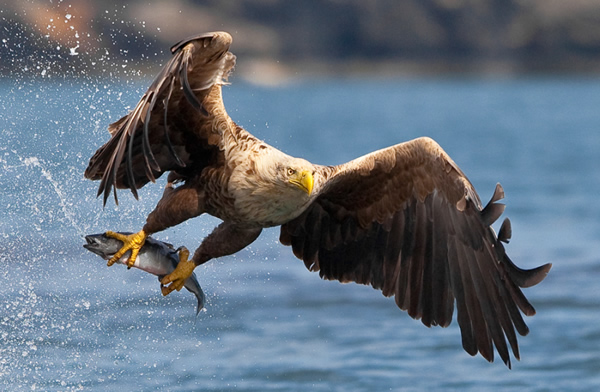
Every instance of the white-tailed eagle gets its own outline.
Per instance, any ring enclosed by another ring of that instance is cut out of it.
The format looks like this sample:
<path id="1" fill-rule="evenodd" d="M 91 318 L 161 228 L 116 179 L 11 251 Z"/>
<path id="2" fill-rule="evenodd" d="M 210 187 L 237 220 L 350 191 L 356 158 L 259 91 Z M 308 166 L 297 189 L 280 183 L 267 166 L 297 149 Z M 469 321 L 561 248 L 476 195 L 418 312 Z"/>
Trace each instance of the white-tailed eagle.
<path id="1" fill-rule="evenodd" d="M 471 355 L 479 353 L 489 361 L 493 360 L 495 346 L 504 363 L 510 367 L 509 345 L 518 360 L 519 354 L 516 333 L 526 335 L 528 330 L 521 313 L 530 316 L 536 312 L 520 289 L 543 281 L 551 266 L 547 264 L 531 270 L 520 269 L 508 258 L 503 245 L 511 236 L 510 222 L 506 218 L 497 235 L 490 226 L 503 213 L 504 205 L 496 202 L 503 197 L 502 187 L 497 186 L 490 202 L 484 208 L 471 182 L 433 139 L 423 137 L 374 152 L 340 166 L 321 166 L 287 155 L 253 136 L 234 122 L 227 114 L 222 99 L 221 88 L 235 64 L 235 56 L 228 50 L 233 38 L 223 31 L 190 37 L 173 46 L 172 57 L 131 112 L 108 127 L 112 138 L 93 155 L 85 174 L 87 178 L 100 181 L 98 195 L 103 194 L 105 204 L 112 190 L 116 198 L 116 188 L 129 188 L 137 198 L 137 189 L 169 172 L 166 190 L 140 232 L 127 236 L 107 233 L 124 241 L 124 247 L 108 262 L 109 266 L 129 250 L 133 262 L 146 237 L 204 213 L 220 218 L 223 222 L 204 240 L 190 259 L 184 253 L 176 270 L 163 279 L 163 295 L 180 289 L 195 267 L 215 258 L 235 253 L 252 243 L 266 227 L 280 226 L 280 242 L 289 245 L 310 271 L 318 271 L 321 278 L 369 285 L 394 298 L 397 305 L 427 326 L 449 326 L 455 305 L 464 349 Z"/>

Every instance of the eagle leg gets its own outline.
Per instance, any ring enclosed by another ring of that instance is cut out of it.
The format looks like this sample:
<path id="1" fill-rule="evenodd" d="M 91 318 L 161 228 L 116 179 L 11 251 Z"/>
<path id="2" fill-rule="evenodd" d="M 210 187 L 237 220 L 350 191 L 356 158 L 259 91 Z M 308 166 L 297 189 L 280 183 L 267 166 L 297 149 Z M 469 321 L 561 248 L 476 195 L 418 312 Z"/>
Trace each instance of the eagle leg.
<path id="1" fill-rule="evenodd" d="M 184 248 L 179 252 L 179 263 L 174 271 L 160 280 L 162 285 L 172 284 L 165 287 L 161 287 L 162 294 L 167 295 L 175 290 L 180 290 L 184 285 L 187 278 L 189 278 L 196 266 L 201 265 L 212 259 L 236 253 L 250 244 L 258 237 L 262 230 L 261 228 L 241 228 L 232 223 L 226 222 L 222 222 L 218 227 L 213 230 L 209 236 L 207 236 L 196 251 L 192 259 L 188 259 L 189 255 L 189 251 Z"/>
<path id="2" fill-rule="evenodd" d="M 147 237 L 147 235 L 143 229 L 137 233 L 126 235 L 118 233 L 111 231 L 107 231 L 105 235 L 123 242 L 123 245 L 120 250 L 115 253 L 112 258 L 108 260 L 107 265 L 111 266 L 123 256 L 126 252 L 131 251 L 131 254 L 127 262 L 128 268 L 131 268 L 134 264 L 138 254 L 140 250 L 143 246 Z"/>
<path id="3" fill-rule="evenodd" d="M 187 248 L 181 247 L 179 250 L 179 262 L 175 270 L 161 279 L 161 293 L 165 296 L 175 290 L 179 291 L 184 285 L 186 280 L 191 276 L 196 265 L 194 261 L 189 259 L 189 252 Z M 173 283 L 167 287 L 166 285 L 170 283 Z"/>

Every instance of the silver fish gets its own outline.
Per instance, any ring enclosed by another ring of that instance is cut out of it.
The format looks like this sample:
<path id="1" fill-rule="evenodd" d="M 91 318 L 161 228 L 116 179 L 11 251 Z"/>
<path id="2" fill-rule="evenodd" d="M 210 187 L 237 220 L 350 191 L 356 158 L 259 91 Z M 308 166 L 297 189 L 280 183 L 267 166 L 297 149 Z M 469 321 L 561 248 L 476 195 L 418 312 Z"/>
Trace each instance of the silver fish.
<path id="1" fill-rule="evenodd" d="M 134 267 L 158 276 L 159 280 L 166 275 L 170 273 L 175 269 L 179 262 L 178 252 L 182 248 L 174 249 L 170 244 L 148 237 L 145 242 L 138 255 L 133 266 Z M 110 259 L 122 246 L 122 241 L 109 237 L 104 234 L 93 234 L 85 237 L 87 243 L 82 246 L 106 260 Z M 204 306 L 205 296 L 197 280 L 195 273 L 193 273 L 185 282 L 184 287 L 191 292 L 197 297 L 198 303 L 196 315 Z M 116 262 L 126 265 L 130 252 L 128 252 Z"/>

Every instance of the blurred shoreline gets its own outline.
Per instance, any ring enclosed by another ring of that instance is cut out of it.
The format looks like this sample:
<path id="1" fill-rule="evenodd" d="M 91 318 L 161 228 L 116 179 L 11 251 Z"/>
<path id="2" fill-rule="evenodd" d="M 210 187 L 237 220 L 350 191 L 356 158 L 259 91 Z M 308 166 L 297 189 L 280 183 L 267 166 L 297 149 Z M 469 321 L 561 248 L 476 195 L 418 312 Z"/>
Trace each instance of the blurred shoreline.
<path id="1" fill-rule="evenodd" d="M 507 77 L 534 74 L 600 74 L 600 2 L 591 0 L 483 0 L 479 1 L 461 0 L 402 1 L 312 0 L 297 2 L 277 0 L 204 1 L 196 0 L 105 1 L 101 3 L 82 0 L 23 0 L 4 3 L 0 9 L 0 79 L 56 79 L 77 77 L 147 78 L 155 74 L 170 56 L 168 47 L 185 37 L 205 31 L 224 30 L 232 34 L 234 41 L 231 49 L 238 57 L 235 75 L 251 83 L 273 85 L 316 77 L 365 77 L 372 78 L 470 74 Z"/>

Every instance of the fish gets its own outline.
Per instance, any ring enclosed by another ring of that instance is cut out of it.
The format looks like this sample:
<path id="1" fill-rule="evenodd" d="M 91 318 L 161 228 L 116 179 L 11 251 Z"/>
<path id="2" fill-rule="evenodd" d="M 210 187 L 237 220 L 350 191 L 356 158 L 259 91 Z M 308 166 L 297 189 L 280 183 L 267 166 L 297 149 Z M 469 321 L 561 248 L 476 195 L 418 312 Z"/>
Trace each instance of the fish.
<path id="1" fill-rule="evenodd" d="M 172 245 L 149 237 L 147 237 L 143 246 L 140 250 L 133 267 L 140 269 L 154 275 L 158 276 L 159 281 L 166 275 L 170 273 L 175 269 L 179 262 L 179 252 L 183 247 L 175 249 Z M 85 236 L 86 243 L 83 247 L 108 261 L 123 245 L 122 241 L 109 237 L 103 232 L 102 234 L 94 234 Z M 185 282 L 184 287 L 196 296 L 198 302 L 196 316 L 204 308 L 205 296 L 194 272 Z M 131 252 L 127 252 L 116 262 L 126 265 Z M 131 233 L 121 233 L 126 235 Z"/>

